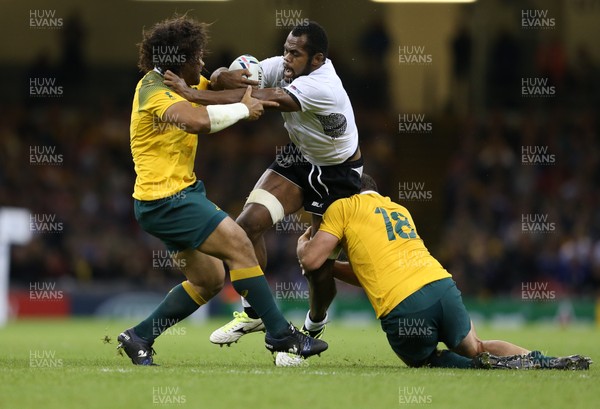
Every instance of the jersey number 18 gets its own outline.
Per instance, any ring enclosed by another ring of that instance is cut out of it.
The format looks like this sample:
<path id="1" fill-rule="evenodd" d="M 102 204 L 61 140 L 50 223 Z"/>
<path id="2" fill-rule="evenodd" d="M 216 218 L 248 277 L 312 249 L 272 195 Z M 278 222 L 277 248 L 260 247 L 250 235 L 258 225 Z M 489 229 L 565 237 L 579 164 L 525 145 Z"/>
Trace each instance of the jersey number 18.
<path id="1" fill-rule="evenodd" d="M 416 233 L 408 220 L 409 219 L 400 213 L 393 211 L 389 217 L 386 210 L 378 206 L 375 210 L 375 214 L 381 214 L 383 218 L 385 225 L 387 233 L 388 240 L 391 241 L 396 240 L 396 233 L 400 238 L 407 239 L 412 239 L 417 237 Z M 393 228 L 391 220 L 396 221 Z M 403 229 L 404 226 L 407 229 Z"/>

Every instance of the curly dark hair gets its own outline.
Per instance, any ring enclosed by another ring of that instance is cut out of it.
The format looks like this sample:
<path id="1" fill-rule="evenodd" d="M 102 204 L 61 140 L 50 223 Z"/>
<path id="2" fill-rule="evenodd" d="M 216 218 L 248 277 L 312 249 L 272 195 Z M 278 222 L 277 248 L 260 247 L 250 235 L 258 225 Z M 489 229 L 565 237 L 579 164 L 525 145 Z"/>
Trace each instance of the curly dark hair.
<path id="1" fill-rule="evenodd" d="M 142 72 L 147 72 L 157 67 L 163 70 L 170 70 L 179 75 L 181 66 L 187 62 L 201 58 L 208 40 L 208 30 L 209 24 L 196 21 L 186 15 L 175 15 L 175 16 L 155 24 L 150 30 L 143 30 L 143 41 L 137 45 L 139 49 L 139 55 L 138 66 Z"/>
<path id="2" fill-rule="evenodd" d="M 371 190 L 376 191 L 378 191 L 377 185 L 374 179 L 369 175 L 363 172 L 361 176 L 361 191 Z"/>
<path id="3" fill-rule="evenodd" d="M 308 53 L 309 58 L 311 58 L 318 53 L 322 53 L 326 59 L 328 55 L 328 40 L 326 32 L 323 27 L 314 21 L 309 21 L 308 24 L 301 24 L 294 27 L 290 33 L 295 37 L 299 37 L 303 35 L 307 36 L 305 47 Z"/>

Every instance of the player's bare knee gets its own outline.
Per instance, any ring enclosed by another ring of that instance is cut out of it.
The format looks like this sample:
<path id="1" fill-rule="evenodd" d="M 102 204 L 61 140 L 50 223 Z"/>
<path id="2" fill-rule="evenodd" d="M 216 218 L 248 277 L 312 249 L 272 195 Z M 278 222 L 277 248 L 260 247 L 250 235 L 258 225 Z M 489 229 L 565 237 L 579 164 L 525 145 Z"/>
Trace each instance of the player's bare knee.
<path id="1" fill-rule="evenodd" d="M 484 345 L 483 345 L 482 341 L 475 337 L 471 343 L 470 343 L 468 351 L 468 356 L 473 357 L 485 351 Z"/>
<path id="2" fill-rule="evenodd" d="M 487 347 L 486 346 L 487 341 L 484 341 L 477 339 L 478 346 L 477 351 L 478 354 L 484 352 L 489 352 Z"/>
<path id="3" fill-rule="evenodd" d="M 258 263 L 252 243 L 249 238 L 245 235 L 241 228 L 234 238 L 235 245 L 227 249 L 222 260 L 224 262 L 228 265 L 230 269 L 243 268 L 242 266 L 248 267 L 257 265 Z"/>
<path id="4" fill-rule="evenodd" d="M 247 236 L 240 230 L 239 234 L 237 234 L 236 240 L 236 244 L 234 252 L 242 256 L 255 258 L 254 248 L 252 243 L 249 237 Z"/>
<path id="5" fill-rule="evenodd" d="M 480 343 L 482 342 L 473 334 L 475 333 L 471 330 L 456 347 L 452 348 L 451 347 L 451 351 L 463 356 L 468 357 L 472 357 L 476 356 L 479 352 L 478 351 L 481 346 Z"/>
<path id="6" fill-rule="evenodd" d="M 213 298 L 216 295 L 224 288 L 224 281 L 222 281 L 213 283 L 211 287 L 206 289 L 209 298 Z"/>
<path id="7" fill-rule="evenodd" d="M 225 283 L 224 277 L 215 277 L 210 283 L 210 291 L 215 295 L 221 291 L 224 287 Z"/>
<path id="8" fill-rule="evenodd" d="M 224 277 L 215 275 L 199 275 L 192 277 L 188 277 L 188 281 L 192 284 L 197 292 L 211 298 L 222 290 L 225 284 Z"/>
<path id="9" fill-rule="evenodd" d="M 236 221 L 246 232 L 251 241 L 254 242 L 261 237 L 264 232 L 273 225 L 282 220 L 285 215 L 285 211 L 283 206 L 277 197 L 268 191 L 263 189 L 254 189 L 248 197 L 243 211 Z"/>

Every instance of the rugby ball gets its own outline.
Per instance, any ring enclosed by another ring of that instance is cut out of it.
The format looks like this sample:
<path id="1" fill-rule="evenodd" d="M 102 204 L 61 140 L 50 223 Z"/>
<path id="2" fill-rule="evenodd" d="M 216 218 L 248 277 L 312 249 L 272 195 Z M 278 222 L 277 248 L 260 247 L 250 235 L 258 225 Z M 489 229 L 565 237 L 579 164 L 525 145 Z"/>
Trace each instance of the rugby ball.
<path id="1" fill-rule="evenodd" d="M 259 89 L 264 87 L 263 82 L 263 72 L 262 68 L 258 59 L 253 56 L 248 54 L 244 54 L 236 58 L 229 66 L 229 70 L 247 69 L 251 72 L 251 76 L 247 78 L 256 81 L 260 84 L 258 85 Z"/>

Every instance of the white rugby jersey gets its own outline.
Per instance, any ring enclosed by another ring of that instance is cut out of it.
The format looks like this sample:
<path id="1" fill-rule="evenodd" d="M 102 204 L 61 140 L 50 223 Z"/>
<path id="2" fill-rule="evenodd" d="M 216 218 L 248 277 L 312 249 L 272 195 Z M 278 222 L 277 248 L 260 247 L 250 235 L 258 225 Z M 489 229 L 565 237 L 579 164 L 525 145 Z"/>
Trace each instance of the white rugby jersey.
<path id="1" fill-rule="evenodd" d="M 340 164 L 352 156 L 358 147 L 358 132 L 351 103 L 340 79 L 337 75 L 332 63 L 329 59 L 319 68 L 308 75 L 300 76 L 289 83 L 284 80 L 283 71 L 283 56 L 269 58 L 262 61 L 264 88 L 281 87 L 296 97 L 301 106 L 301 111 L 291 112 L 282 112 L 286 128 L 292 141 L 300 150 L 306 159 L 312 164 L 322 166 Z"/>

